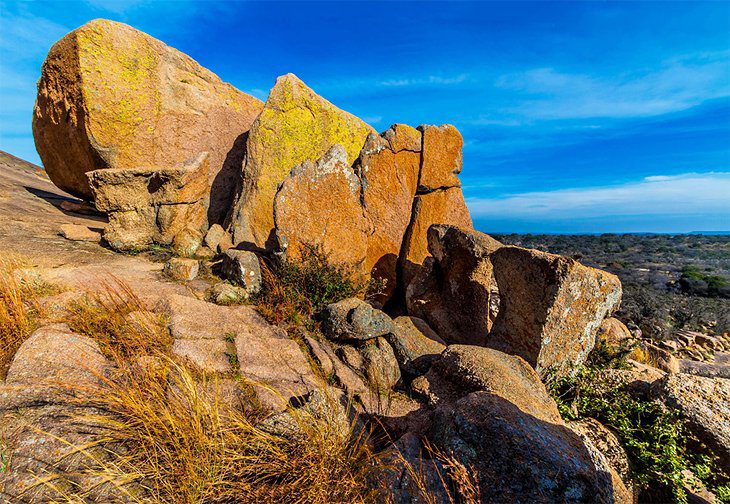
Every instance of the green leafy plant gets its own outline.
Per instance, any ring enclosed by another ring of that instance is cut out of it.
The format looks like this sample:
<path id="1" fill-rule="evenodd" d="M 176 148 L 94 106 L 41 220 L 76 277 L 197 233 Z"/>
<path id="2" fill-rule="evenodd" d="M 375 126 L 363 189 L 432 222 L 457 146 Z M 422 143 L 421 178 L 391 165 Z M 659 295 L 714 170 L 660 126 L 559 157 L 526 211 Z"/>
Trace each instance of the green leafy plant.
<path id="1" fill-rule="evenodd" d="M 288 322 L 296 324 L 308 324 L 311 320 L 311 316 L 326 305 L 351 297 L 363 297 L 378 290 L 377 283 L 366 280 L 359 275 L 354 265 L 332 262 L 328 255 L 319 247 L 305 246 L 300 259 L 278 259 L 262 268 L 263 290 L 254 300 L 265 317 L 273 323 Z"/>

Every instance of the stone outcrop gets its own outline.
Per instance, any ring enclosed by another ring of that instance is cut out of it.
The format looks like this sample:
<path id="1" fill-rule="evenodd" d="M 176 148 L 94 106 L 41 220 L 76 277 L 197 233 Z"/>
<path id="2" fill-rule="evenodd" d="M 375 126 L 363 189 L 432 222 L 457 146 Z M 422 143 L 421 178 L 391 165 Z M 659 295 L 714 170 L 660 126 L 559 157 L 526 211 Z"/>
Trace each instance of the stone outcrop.
<path id="1" fill-rule="evenodd" d="M 620 281 L 615 276 L 603 271 L 583 266 L 573 259 L 547 253 L 510 246 L 499 248 L 491 257 L 499 290 L 501 306 L 488 340 L 488 346 L 522 357 L 542 374 L 549 372 L 559 375 L 568 373 L 583 362 L 594 345 L 598 328 L 605 317 L 610 315 L 619 305 L 622 291 Z"/>
<path id="2" fill-rule="evenodd" d="M 208 170 L 210 159 L 207 153 L 203 153 L 177 167 L 159 168 L 117 168 L 89 171 L 87 175 L 98 209 L 107 212 L 109 221 L 103 235 L 105 241 L 114 249 L 125 251 L 145 248 L 154 243 L 171 247 L 180 255 L 193 255 L 200 246 L 207 230 L 207 220 L 206 213 L 209 201 Z"/>
<path id="3" fill-rule="evenodd" d="M 305 161 L 313 162 L 321 157 L 335 144 L 341 144 L 347 153 L 347 163 L 351 165 L 359 155 L 368 134 L 374 131 L 371 127 L 356 117 L 339 109 L 315 93 L 293 74 L 288 74 L 278 78 L 259 116 L 252 125 L 247 142 L 247 151 L 242 184 L 229 220 L 235 244 L 246 242 L 263 248 L 269 244 L 274 228 L 273 204 L 278 185 L 289 175 L 293 167 Z"/>
<path id="4" fill-rule="evenodd" d="M 342 145 L 335 144 L 315 163 L 306 160 L 292 169 L 290 174 L 281 184 L 274 201 L 274 218 L 278 248 L 286 253 L 288 257 L 295 260 L 300 258 L 307 247 L 314 247 L 325 253 L 331 262 L 359 267 L 363 265 L 367 252 L 368 227 L 360 200 L 361 189 L 360 180 L 347 162 L 347 152 Z"/>
<path id="5" fill-rule="evenodd" d="M 367 239 L 367 255 L 364 270 L 374 278 L 384 281 L 384 288 L 380 300 L 385 302 L 392 296 L 397 284 L 397 265 L 404 237 L 410 221 L 412 207 L 418 184 L 421 156 L 421 132 L 407 125 L 396 124 L 380 135 L 370 134 L 355 165 L 355 169 L 362 181 L 363 191 L 362 199 L 365 214 L 370 224 L 371 231 Z"/>
<path id="6" fill-rule="evenodd" d="M 659 400 L 672 409 L 678 410 L 687 423 L 689 428 L 693 434 L 715 452 L 720 458 L 720 462 L 726 467 L 730 466 L 730 380 L 722 378 L 711 378 L 682 374 L 669 374 L 662 379 L 653 384 L 651 391 L 653 397 Z"/>
<path id="7" fill-rule="evenodd" d="M 274 410 L 283 410 L 291 398 L 305 395 L 320 384 L 298 344 L 289 338 L 284 330 L 271 326 L 250 306 L 219 306 L 186 296 L 174 295 L 169 297 L 163 305 L 162 310 L 169 315 L 169 330 L 174 339 L 173 352 L 207 372 L 238 373 L 255 391 L 260 402 Z"/>
<path id="8" fill-rule="evenodd" d="M 462 169 L 462 156 L 463 138 L 455 127 L 449 124 L 440 126 L 424 125 L 418 127 L 423 136 L 423 160 L 419 182 L 419 191 L 423 193 L 445 188 L 460 187 L 458 176 Z"/>
<path id="9" fill-rule="evenodd" d="M 84 173 L 107 168 L 172 167 L 204 151 L 210 152 L 210 163 L 207 177 L 210 190 L 210 221 L 222 220 L 229 205 L 245 151 L 246 133 L 263 106 L 261 101 L 234 88 L 184 54 L 145 34 L 121 23 L 100 19 L 91 21 L 66 35 L 52 47 L 43 65 L 33 119 L 33 129 L 36 146 L 49 177 L 60 189 L 89 200 L 95 197 Z"/>
<path id="10" fill-rule="evenodd" d="M 491 326 L 490 305 L 493 283 L 493 271 L 490 254 L 502 246 L 500 242 L 483 233 L 446 225 L 432 225 L 428 231 L 428 247 L 433 259 L 425 261 L 424 266 L 408 286 L 406 292 L 406 303 L 409 313 L 427 321 L 441 337 L 450 343 L 484 344 Z"/>
<path id="11" fill-rule="evenodd" d="M 414 201 L 410 224 L 405 237 L 400 258 L 401 278 L 404 287 L 407 288 L 429 255 L 427 233 L 432 224 L 449 224 L 468 229 L 472 228 L 472 222 L 461 191 L 461 187 L 450 187 L 452 188 L 439 189 L 425 194 L 417 195 Z"/>

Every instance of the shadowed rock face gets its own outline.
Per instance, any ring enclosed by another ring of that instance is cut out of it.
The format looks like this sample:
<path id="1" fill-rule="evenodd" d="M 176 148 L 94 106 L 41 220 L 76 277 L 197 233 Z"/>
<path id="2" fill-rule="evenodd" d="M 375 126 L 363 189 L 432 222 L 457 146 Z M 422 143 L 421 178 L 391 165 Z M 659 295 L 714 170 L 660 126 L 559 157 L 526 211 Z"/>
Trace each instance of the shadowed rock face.
<path id="1" fill-rule="evenodd" d="M 567 373 L 583 362 L 594 345 L 601 322 L 619 306 L 622 292 L 620 281 L 615 276 L 603 271 L 583 266 L 573 259 L 547 253 L 515 247 L 502 247 L 493 253 L 491 257 L 500 294 L 501 305 L 487 344 L 491 347 L 523 357 L 542 374 L 551 371 L 559 375 Z"/>
<path id="2" fill-rule="evenodd" d="M 246 160 L 243 170 L 243 183 L 229 218 L 234 243 L 248 242 L 262 248 L 268 245 L 274 229 L 273 204 L 278 185 L 289 175 L 293 167 L 305 161 L 316 162 L 333 144 L 342 144 L 347 154 L 347 163 L 352 164 L 358 156 L 369 132 L 375 132 L 370 126 L 353 115 L 339 109 L 315 93 L 293 74 L 288 74 L 278 78 L 260 115 L 252 126 L 248 137 Z"/>
<path id="3" fill-rule="evenodd" d="M 170 167 L 204 151 L 210 152 L 209 183 L 211 187 L 209 218 L 212 223 L 222 220 L 228 208 L 243 159 L 246 133 L 263 106 L 259 100 L 237 90 L 187 56 L 157 40 L 124 24 L 101 19 L 90 22 L 68 34 L 52 47 L 43 66 L 33 120 L 33 129 L 36 146 L 49 177 L 60 189 L 89 200 L 93 196 L 84 173 L 105 168 L 131 168 Z"/>
<path id="4" fill-rule="evenodd" d="M 446 225 L 432 225 L 428 231 L 428 247 L 433 257 L 427 261 L 406 289 L 406 302 L 409 313 L 424 319 L 448 342 L 484 345 L 490 328 L 490 294 L 493 281 L 490 254 L 502 246 L 500 242 L 483 233 Z"/>

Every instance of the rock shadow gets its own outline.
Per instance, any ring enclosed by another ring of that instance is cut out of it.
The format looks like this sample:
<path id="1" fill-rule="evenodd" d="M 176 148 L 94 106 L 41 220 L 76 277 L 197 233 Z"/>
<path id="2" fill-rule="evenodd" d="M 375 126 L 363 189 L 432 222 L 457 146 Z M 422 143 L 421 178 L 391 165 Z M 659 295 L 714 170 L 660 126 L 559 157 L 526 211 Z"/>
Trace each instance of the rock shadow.
<path id="1" fill-rule="evenodd" d="M 245 160 L 247 149 L 247 141 L 249 133 L 245 131 L 235 139 L 231 148 L 227 154 L 220 170 L 211 183 L 210 192 L 210 203 L 207 215 L 209 224 L 217 223 L 222 225 L 234 201 L 235 195 L 239 193 L 243 180 L 243 164 Z"/>

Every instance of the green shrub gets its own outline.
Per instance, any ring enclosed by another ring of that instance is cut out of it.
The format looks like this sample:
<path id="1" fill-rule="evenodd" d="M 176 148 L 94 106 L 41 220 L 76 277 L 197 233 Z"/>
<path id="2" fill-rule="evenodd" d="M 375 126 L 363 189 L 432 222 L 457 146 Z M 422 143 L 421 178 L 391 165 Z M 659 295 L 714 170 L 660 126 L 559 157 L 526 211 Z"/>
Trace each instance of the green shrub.
<path id="1" fill-rule="evenodd" d="M 297 324 L 306 324 L 311 321 L 311 316 L 327 305 L 351 297 L 362 297 L 377 290 L 379 286 L 373 282 L 365 280 L 357 271 L 354 265 L 333 263 L 321 248 L 305 245 L 300 260 L 278 259 L 263 267 L 262 276 L 263 283 L 261 292 L 254 301 L 262 313 L 270 322 L 279 323 L 284 321 Z"/>

